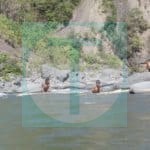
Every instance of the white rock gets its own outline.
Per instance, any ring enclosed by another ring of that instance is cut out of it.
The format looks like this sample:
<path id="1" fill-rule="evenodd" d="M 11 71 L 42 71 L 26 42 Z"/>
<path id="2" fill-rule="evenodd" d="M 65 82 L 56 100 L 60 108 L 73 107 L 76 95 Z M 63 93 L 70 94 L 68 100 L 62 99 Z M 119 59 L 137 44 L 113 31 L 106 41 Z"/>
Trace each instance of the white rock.
<path id="1" fill-rule="evenodd" d="M 130 93 L 141 93 L 150 92 L 150 81 L 144 81 L 146 82 L 142 82 L 131 85 L 130 89 Z"/>

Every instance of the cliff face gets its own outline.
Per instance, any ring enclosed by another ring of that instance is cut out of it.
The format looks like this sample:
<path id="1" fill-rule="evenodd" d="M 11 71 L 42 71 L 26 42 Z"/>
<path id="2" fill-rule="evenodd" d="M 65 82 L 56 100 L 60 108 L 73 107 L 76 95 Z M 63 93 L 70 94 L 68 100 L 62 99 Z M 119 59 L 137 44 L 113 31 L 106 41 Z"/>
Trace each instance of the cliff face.
<path id="1" fill-rule="evenodd" d="M 142 41 L 143 44 L 142 49 L 139 53 L 135 53 L 134 57 L 132 61 L 134 61 L 134 63 L 142 62 L 148 59 L 150 59 L 150 29 L 148 29 L 148 30 L 141 34 L 140 37 Z M 142 13 L 144 18 L 148 23 L 150 26 L 150 0 L 128 0 L 128 6 L 129 10 L 133 9 L 134 8 L 138 8 Z"/>
<path id="2" fill-rule="evenodd" d="M 64 27 L 60 27 L 55 34 L 58 36 L 73 36 L 81 38 L 83 40 L 83 47 L 82 49 L 85 54 L 88 53 L 93 53 L 95 54 L 101 50 L 105 51 L 107 53 L 114 55 L 116 55 L 114 46 L 109 38 L 104 33 L 103 35 L 101 31 L 103 28 L 105 23 L 110 12 L 105 11 L 104 8 L 104 2 L 108 5 L 112 7 L 112 1 L 114 5 L 116 10 L 116 14 L 115 15 L 117 22 L 125 22 L 128 17 L 129 13 L 132 9 L 137 8 L 141 11 L 144 18 L 149 24 L 150 26 L 150 0 L 81 0 L 80 4 L 76 7 L 74 11 L 69 25 Z M 150 28 L 142 33 L 138 33 L 138 35 L 143 44 L 141 49 L 140 51 L 136 51 L 132 57 L 128 60 L 132 63 L 137 64 L 146 60 L 146 59 L 150 59 Z M 6 1 L 4 4 L 4 0 L 1 0 L 0 11 L 0 13 L 4 14 L 10 18 L 15 18 L 16 20 L 19 9 L 21 6 L 14 3 L 18 0 L 5 0 Z M 6 42 L 0 40 L 0 49 L 6 51 Z M 28 2 L 24 4 L 28 6 Z M 100 41 L 104 43 L 101 45 Z M 136 40 L 135 38 L 135 44 L 137 41 Z M 26 7 L 29 8 L 29 6 Z M 2 6 L 3 3 L 3 8 Z"/>
<path id="3" fill-rule="evenodd" d="M 128 3 L 129 9 L 138 8 L 143 12 L 143 16 L 150 24 L 150 0 L 128 0 Z"/>
<path id="4" fill-rule="evenodd" d="M 73 14 L 71 21 L 76 22 L 90 23 L 91 22 L 102 23 L 102 24 L 106 21 L 107 13 L 103 11 L 103 7 L 102 2 L 104 0 L 82 0 L 80 5 L 76 8 Z M 137 8 L 141 11 L 144 18 L 150 26 L 150 0 L 114 0 L 114 3 L 117 10 L 117 21 L 119 22 L 123 22 L 128 18 L 128 14 L 132 9 Z M 150 29 L 146 30 L 148 31 L 144 31 L 144 32 L 139 34 L 140 39 L 142 43 L 142 49 L 134 54 L 132 58 L 128 61 L 130 61 L 136 64 L 150 58 Z M 105 40 L 104 43 L 104 49 L 106 49 L 106 51 L 112 52 L 114 51 L 113 46 L 107 41 L 109 40 Z M 77 27 L 75 27 L 71 29 L 80 34 L 81 34 L 86 31 L 81 27 L 75 28 Z M 97 48 L 93 48 L 89 49 L 88 47 L 88 52 L 91 51 L 95 50 Z M 101 35 L 95 34 L 95 36 L 101 38 Z M 86 53 L 86 48 L 84 48 L 84 49 Z"/>
<path id="5" fill-rule="evenodd" d="M 75 10 L 73 14 L 72 20 L 70 21 L 81 22 L 85 22 L 83 23 L 90 22 L 102 23 L 104 22 L 106 18 L 106 14 L 102 13 L 102 9 L 101 4 L 102 6 L 102 0 L 82 0 L 80 4 Z"/>

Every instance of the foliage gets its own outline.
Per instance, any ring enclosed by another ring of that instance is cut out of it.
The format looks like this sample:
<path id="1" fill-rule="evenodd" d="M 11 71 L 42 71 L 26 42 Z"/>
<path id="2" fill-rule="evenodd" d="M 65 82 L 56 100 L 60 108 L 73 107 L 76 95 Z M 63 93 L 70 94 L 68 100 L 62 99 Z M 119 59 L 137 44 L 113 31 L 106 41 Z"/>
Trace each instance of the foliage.
<path id="1" fill-rule="evenodd" d="M 132 9 L 129 13 L 127 21 L 128 27 L 128 57 L 132 57 L 134 53 L 141 50 L 142 48 L 142 42 L 139 36 L 140 33 L 142 33 L 148 29 L 148 24 L 146 20 L 144 20 L 142 13 L 139 9 L 135 8 L 136 9 Z"/>
<path id="2" fill-rule="evenodd" d="M 11 58 L 6 54 L 2 52 L 0 52 L 0 64 L 2 67 L 0 69 L 0 76 L 4 77 L 7 76 L 9 75 L 7 74 L 18 74 L 16 75 L 21 74 L 21 70 L 19 65 L 17 64 L 16 60 L 15 60 Z"/>
<path id="3" fill-rule="evenodd" d="M 103 10 L 104 8 L 104 13 L 105 13 L 109 14 L 107 16 L 107 22 L 116 22 L 117 12 L 114 2 L 114 0 L 103 0 L 102 2 Z"/>
<path id="4" fill-rule="evenodd" d="M 105 65 L 113 68 L 117 68 L 121 66 L 122 64 L 121 60 L 116 56 L 111 54 L 107 54 L 104 52 L 100 52 L 95 54 L 91 53 L 83 54 L 82 59 L 83 57 L 83 59 L 89 66 L 93 66 L 93 65 L 97 67 L 98 66 L 100 67 L 101 65 Z"/>
<path id="5" fill-rule="evenodd" d="M 116 31 L 117 21 L 116 23 L 117 13 L 116 8 L 113 0 L 103 0 L 102 3 L 103 8 L 105 13 L 107 13 L 107 16 L 106 21 L 104 25 L 104 31 L 106 31 L 107 35 L 110 40 L 112 40 L 116 33 Z"/>
<path id="6" fill-rule="evenodd" d="M 112 68 L 117 68 L 122 66 L 122 61 L 116 56 L 111 54 L 107 54 L 103 52 L 100 52 L 100 55 L 103 60 L 102 64 L 105 65 L 107 65 Z"/>
<path id="7" fill-rule="evenodd" d="M 128 25 L 128 29 L 130 32 L 130 34 L 133 33 L 137 32 L 142 33 L 147 30 L 148 26 L 148 25 L 147 21 L 143 18 L 143 15 L 141 11 L 137 8 L 136 8 L 134 9 L 133 9 L 129 12 L 127 20 Z"/>
<path id="8" fill-rule="evenodd" d="M 21 43 L 21 37 L 18 23 L 14 22 L 3 15 L 0 15 L 0 36 L 11 44 L 11 45 L 15 47 L 16 46 Z"/>
<path id="9" fill-rule="evenodd" d="M 50 0 L 52 1 L 44 0 L 43 1 L 39 0 L 41 1 L 36 1 L 35 0 L 34 5 L 32 5 L 34 9 L 36 9 L 43 19 L 43 16 L 46 20 L 51 21 L 62 23 L 64 23 L 64 24 L 68 22 L 72 16 L 72 14 L 74 7 L 81 1 L 79 0 Z"/>
<path id="10" fill-rule="evenodd" d="M 59 65 L 65 66 L 72 67 L 72 69 L 76 69 L 75 68 L 79 62 L 80 56 L 80 49 L 81 49 L 80 45 L 81 45 L 78 39 L 71 39 L 65 38 L 67 39 L 61 38 L 57 38 L 47 37 L 40 40 L 39 41 L 36 45 L 35 49 L 35 53 L 39 56 L 42 55 L 43 59 L 43 61 L 49 62 L 56 66 L 61 66 Z"/>
<path id="11" fill-rule="evenodd" d="M 83 54 L 82 56 L 85 62 L 90 65 L 96 64 L 100 64 L 99 57 L 96 56 L 98 55 L 91 53 L 86 53 L 88 54 Z"/>
<path id="12" fill-rule="evenodd" d="M 115 52 L 121 59 L 126 58 L 131 58 L 134 54 L 136 52 L 141 50 L 142 48 L 142 42 L 139 35 L 148 29 L 148 24 L 146 20 L 144 20 L 142 12 L 137 8 L 131 10 L 128 14 L 126 22 L 127 22 L 127 27 L 124 23 L 124 27 L 122 29 L 122 26 L 120 31 L 118 33 L 118 24 L 116 21 L 116 9 L 113 0 L 103 0 L 103 5 L 105 13 L 107 13 L 107 18 L 104 27 L 104 31 L 106 31 L 106 35 L 111 42 L 113 43 L 116 50 Z M 126 39 L 128 40 L 128 44 L 127 46 Z M 126 27 L 127 29 L 127 30 L 125 29 Z M 120 35 L 117 34 L 119 33 Z M 120 22 L 119 24 L 121 24 Z"/>
<path id="13" fill-rule="evenodd" d="M 117 24 L 116 22 L 117 14 L 116 8 L 113 0 L 103 0 L 102 3 L 102 4 L 104 11 L 107 15 L 106 21 L 104 25 L 104 29 L 109 37 L 107 38 L 110 38 L 114 36 Z"/>
<path id="14" fill-rule="evenodd" d="M 128 56 L 130 56 L 130 58 L 133 54 L 134 53 L 140 51 L 142 48 L 142 44 L 141 40 L 139 36 L 135 34 L 134 33 L 132 37 L 129 37 L 128 41 L 129 40 L 128 44 L 129 44 Z"/>
<path id="15" fill-rule="evenodd" d="M 104 27 L 105 28 L 103 28 L 106 33 L 107 38 L 111 41 L 114 46 L 115 50 L 115 54 L 120 58 L 122 59 L 126 58 L 126 50 L 127 52 L 126 48 L 127 44 L 125 42 L 127 37 L 126 34 L 127 33 L 126 28 L 126 24 L 124 23 L 117 23 L 117 9 L 115 5 L 114 0 L 103 0 L 103 6 L 104 10 L 107 14 L 106 23 L 105 21 Z"/>
<path id="16" fill-rule="evenodd" d="M 33 21 L 37 22 L 42 21 L 42 22 L 49 21 L 62 23 L 66 24 L 70 19 L 72 17 L 72 13 L 76 5 L 77 6 L 79 4 L 80 0 L 0 0 L 0 4 L 1 6 L 0 11 L 8 17 L 20 22 L 25 22 Z M 11 8 L 13 7 L 14 9 Z"/>
<path id="17" fill-rule="evenodd" d="M 8 58 L 7 55 L 1 52 L 0 53 L 0 64 L 5 63 L 6 62 Z"/>
<path id="18" fill-rule="evenodd" d="M 54 30 L 57 26 L 57 23 L 56 22 L 40 23 L 33 23 L 27 22 L 23 24 L 22 27 L 22 41 L 23 47 L 25 47 L 29 49 L 33 49 L 38 41 L 46 36 L 48 32 L 50 35 L 50 32 Z"/>

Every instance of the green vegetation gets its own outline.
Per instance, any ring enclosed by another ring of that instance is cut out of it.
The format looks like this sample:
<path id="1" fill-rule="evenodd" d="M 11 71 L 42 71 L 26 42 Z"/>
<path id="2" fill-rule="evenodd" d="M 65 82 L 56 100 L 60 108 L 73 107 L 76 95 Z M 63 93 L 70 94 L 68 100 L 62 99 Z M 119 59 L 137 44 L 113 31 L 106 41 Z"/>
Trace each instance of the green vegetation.
<path id="1" fill-rule="evenodd" d="M 4 39 L 5 40 L 14 47 L 20 44 L 21 44 L 21 37 L 19 28 L 19 24 L 15 22 L 10 19 L 9 19 L 5 16 L 4 15 L 0 15 L 0 37 Z"/>
<path id="2" fill-rule="evenodd" d="M 142 12 L 137 8 L 131 10 L 128 15 L 127 20 L 127 30 L 125 29 L 126 27 L 125 23 L 124 26 L 120 31 L 123 32 L 121 31 L 127 32 L 128 36 L 126 35 L 123 36 L 129 39 L 128 40 L 128 47 L 127 54 L 120 54 L 123 52 L 122 48 L 123 44 L 119 37 L 118 37 L 116 29 L 117 28 L 116 17 L 116 9 L 113 0 L 107 0 L 109 1 L 103 0 L 103 6 L 106 13 L 108 13 L 108 14 L 105 25 L 104 26 L 104 31 L 106 31 L 108 39 L 113 42 L 114 45 L 117 50 L 117 56 L 118 54 L 120 58 L 124 58 L 121 56 L 125 56 L 128 58 L 132 57 L 134 53 L 140 51 L 142 48 L 142 42 L 139 35 L 148 29 L 148 23 L 144 20 Z M 127 46 L 127 45 L 123 45 L 126 46 Z"/>
<path id="3" fill-rule="evenodd" d="M 100 52 L 96 54 L 91 53 L 85 54 L 82 56 L 84 62 L 85 61 L 87 65 L 87 67 L 91 67 L 96 69 L 99 67 L 100 68 L 102 66 L 108 66 L 112 68 L 118 68 L 122 66 L 122 61 L 116 56 L 111 54 L 107 54 L 104 52 Z M 96 65 L 96 68 L 95 67 Z"/>
<path id="4" fill-rule="evenodd" d="M 72 67 L 70 69 L 77 69 L 79 62 L 83 62 L 89 66 L 94 66 L 98 67 L 102 65 L 106 65 L 111 67 L 116 68 L 121 66 L 121 60 L 125 58 L 131 58 L 134 54 L 142 49 L 142 42 L 139 35 L 148 29 L 148 24 L 144 19 L 142 13 L 138 9 L 134 9 L 129 12 L 127 19 L 127 25 L 124 23 L 117 23 L 117 11 L 113 0 L 103 0 L 102 3 L 104 10 L 103 10 L 107 15 L 106 21 L 104 25 L 103 31 L 99 31 L 112 42 L 117 56 L 106 54 L 100 50 L 97 54 L 84 54 L 81 51 L 81 41 L 84 44 L 90 44 L 97 45 L 102 50 L 102 41 L 98 42 L 96 38 L 96 32 L 93 26 L 91 33 L 87 32 L 81 37 L 73 35 L 65 39 L 58 37 L 55 33 L 56 29 L 68 25 L 69 20 L 71 19 L 74 8 L 78 5 L 81 0 L 0 0 L 0 38 L 2 39 L 15 48 L 23 46 L 24 50 L 23 57 L 30 62 L 32 62 L 31 67 L 35 66 L 38 68 L 40 64 L 46 63 L 50 63 L 55 66 L 62 68 Z M 21 73 L 21 69 L 19 69 L 18 61 L 14 59 L 3 53 L 0 53 L 0 76 L 5 76 L 12 73 L 17 74 Z M 29 58 L 30 54 L 33 54 L 34 60 Z M 127 47 L 126 39 L 128 39 L 128 50 L 126 49 Z"/>
<path id="5" fill-rule="evenodd" d="M 148 24 L 146 20 L 144 20 L 142 12 L 137 8 L 132 9 L 128 14 L 126 20 L 126 24 L 121 23 L 117 23 L 117 15 L 115 5 L 113 0 L 103 0 L 103 4 L 104 12 L 108 14 L 107 15 L 106 22 L 104 26 L 104 30 L 106 33 L 107 38 L 112 42 L 116 51 L 114 52 L 122 59 L 127 58 L 129 61 L 130 66 L 132 70 L 137 70 L 137 66 L 132 62 L 132 65 L 130 62 L 130 58 L 133 58 L 134 54 L 141 51 L 143 46 L 142 39 L 141 41 L 140 35 L 149 28 Z M 119 28 L 119 33 L 118 31 Z M 134 64 L 134 68 L 133 66 Z"/>
<path id="6" fill-rule="evenodd" d="M 20 22 L 31 21 L 31 22 L 34 21 L 50 21 L 62 23 L 66 24 L 70 19 L 72 17 L 72 13 L 76 5 L 77 6 L 79 4 L 80 0 L 0 0 L 1 12 L 7 16 L 8 17 Z M 12 6 L 15 9 L 11 9 Z M 6 7 L 7 5 L 7 9 Z"/>
<path id="7" fill-rule="evenodd" d="M 42 59 L 38 59 L 38 61 L 33 61 L 37 67 L 37 65 L 48 61 L 56 65 L 66 64 L 70 63 L 74 64 L 78 61 L 79 53 L 76 52 L 78 48 L 75 44 L 76 42 L 63 46 L 64 41 L 60 42 L 60 45 L 55 45 L 58 40 L 53 39 L 49 39 L 49 41 L 45 41 L 47 37 L 52 32 L 56 29 L 59 24 L 67 25 L 68 22 L 72 16 L 72 13 L 75 7 L 79 4 L 80 0 L 0 0 L 0 13 L 1 11 L 0 18 L 0 37 L 4 40 L 14 48 L 23 46 L 24 50 L 23 56 L 27 61 L 30 54 L 33 54 L 42 56 Z M 7 61 L 8 62 L 3 61 L 3 66 L 6 66 L 0 74 L 0 76 L 4 76 L 10 73 L 15 73 L 15 74 L 20 72 L 18 65 L 11 65 L 13 60 L 7 56 Z M 43 43 L 48 44 L 47 47 L 42 46 Z M 5 57 L 5 55 L 3 56 L 1 53 L 1 57 Z M 42 40 L 44 41 L 42 44 Z"/>
<path id="8" fill-rule="evenodd" d="M 40 14 L 41 18 L 45 18 L 46 20 L 51 21 L 58 22 L 66 24 L 70 19 L 72 16 L 72 12 L 75 7 L 80 1 L 81 0 L 52 0 L 50 1 L 46 0 L 42 0 L 44 1 L 38 0 L 40 1 L 34 1 L 32 4 L 33 8 L 37 10 L 38 14 Z"/>
<path id="9" fill-rule="evenodd" d="M 88 64 L 91 65 L 96 64 L 100 64 L 100 59 L 99 58 L 96 54 L 90 53 L 88 54 L 84 54 L 83 57 L 84 61 Z"/>
<path id="10" fill-rule="evenodd" d="M 102 3 L 102 4 L 104 11 L 107 15 L 106 21 L 104 26 L 104 30 L 106 31 L 110 38 L 111 37 L 112 37 L 116 29 L 116 27 L 117 23 L 116 25 L 117 17 L 117 12 L 114 2 L 114 0 L 103 0 Z"/>
<path id="11" fill-rule="evenodd" d="M 9 79 L 9 74 L 17 74 L 15 75 L 21 74 L 21 70 L 19 65 L 16 61 L 16 60 L 11 58 L 6 54 L 2 52 L 0 52 L 0 76 L 3 76 L 5 80 L 6 79 Z"/>
<path id="12" fill-rule="evenodd" d="M 114 3 L 114 0 L 103 0 L 102 3 L 102 4 L 104 11 L 103 12 L 107 14 L 108 14 L 107 16 L 107 20 L 106 18 L 107 22 L 116 22 L 117 15 L 117 11 Z"/>
<path id="13" fill-rule="evenodd" d="M 102 65 L 106 65 L 111 67 L 116 68 L 121 66 L 121 62 L 119 58 L 115 56 L 109 54 L 101 53 L 103 52 L 98 52 L 98 54 L 83 54 L 83 52 L 81 52 L 81 47 L 80 38 L 76 38 L 76 37 L 77 36 L 73 35 L 68 38 L 63 38 L 53 37 L 53 32 L 56 28 L 52 29 L 50 34 L 46 34 L 49 29 L 47 31 L 47 26 L 46 24 L 40 25 L 42 24 L 36 24 L 38 25 L 31 24 L 31 28 L 27 23 L 27 28 L 26 25 L 23 31 L 23 35 L 25 36 L 24 41 L 26 48 L 27 46 L 27 53 L 29 52 L 30 54 L 30 48 L 32 51 L 37 57 L 38 59 L 41 55 L 43 57 L 38 62 L 36 60 L 35 63 L 41 64 L 45 63 L 49 63 L 54 66 L 61 68 L 67 68 L 76 69 L 80 66 L 78 66 L 81 61 L 88 65 L 87 66 L 87 67 L 91 67 L 93 66 L 97 68 Z M 79 65 L 82 67 L 83 63 Z M 36 65 L 37 64 L 33 65 L 36 66 Z M 27 30 L 30 29 L 29 31 Z"/>
<path id="14" fill-rule="evenodd" d="M 126 23 L 118 22 L 117 21 L 117 9 L 115 5 L 114 0 L 103 0 L 103 4 L 104 12 L 108 14 L 107 15 L 106 21 L 104 25 L 103 32 L 102 30 L 103 34 L 106 32 L 106 36 L 113 44 L 116 51 L 115 50 L 115 54 L 119 56 L 119 58 L 124 59 L 126 58 L 126 51 L 127 43 L 125 43 L 125 42 L 127 38 L 127 36 Z"/>
<path id="15" fill-rule="evenodd" d="M 46 63 L 48 62 L 54 65 L 54 66 L 69 67 L 73 67 L 75 70 L 76 64 L 78 64 L 80 59 L 80 55 L 81 45 L 78 39 L 73 39 L 69 38 L 63 39 L 65 38 L 54 38 L 47 36 L 45 36 L 45 37 L 41 39 L 37 42 L 35 47 L 34 49 L 34 53 L 38 56 L 42 56 L 42 63 Z"/>
<path id="16" fill-rule="evenodd" d="M 126 59 L 127 57 L 127 24 L 124 22 L 117 22 L 117 8 L 116 8 L 114 0 L 103 0 L 103 7 L 105 11 L 107 14 L 107 16 L 105 24 L 103 30 L 103 32 L 106 32 L 106 36 L 112 43 L 114 45 L 115 53 L 120 59 Z"/>
<path id="17" fill-rule="evenodd" d="M 122 62 L 117 56 L 110 54 L 102 53 L 101 51 L 100 56 L 101 54 L 101 58 L 103 58 L 103 64 L 108 66 L 112 68 L 118 68 L 122 66 Z"/>
<path id="18" fill-rule="evenodd" d="M 39 42 L 39 40 L 43 38 L 48 34 L 49 34 L 56 29 L 58 24 L 55 22 L 40 23 L 36 23 L 32 22 L 34 23 L 27 22 L 29 23 L 25 23 L 21 26 L 22 40 L 23 47 L 25 46 L 27 48 L 31 50 L 34 50 L 34 46 L 35 47 L 37 42 Z"/>
<path id="19" fill-rule="evenodd" d="M 127 20 L 128 26 L 128 57 L 132 57 L 135 52 L 139 52 L 142 48 L 142 42 L 139 35 L 148 29 L 148 23 L 144 19 L 142 13 L 139 9 L 135 8 L 136 9 L 132 9 L 129 13 Z"/>

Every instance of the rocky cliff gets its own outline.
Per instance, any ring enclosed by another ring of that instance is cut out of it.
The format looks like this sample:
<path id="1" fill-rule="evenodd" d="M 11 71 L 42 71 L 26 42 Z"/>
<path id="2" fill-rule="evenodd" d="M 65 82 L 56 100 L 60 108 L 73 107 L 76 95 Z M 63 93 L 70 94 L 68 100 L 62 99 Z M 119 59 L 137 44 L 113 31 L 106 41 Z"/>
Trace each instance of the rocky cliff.
<path id="1" fill-rule="evenodd" d="M 63 36 L 67 35 L 72 32 L 84 38 L 88 37 L 89 38 L 93 38 L 93 37 L 99 40 L 102 39 L 103 43 L 103 47 L 104 51 L 112 54 L 116 53 L 113 45 L 110 40 L 106 39 L 108 38 L 103 36 L 102 35 L 99 31 L 103 26 L 105 23 L 110 12 L 104 10 L 104 6 L 103 6 L 106 1 L 104 0 L 82 0 L 80 4 L 74 11 L 70 26 L 64 28 L 60 31 L 59 31 L 58 35 L 63 35 Z M 147 22 L 148 26 L 150 26 L 150 0 L 108 0 L 109 3 L 113 2 L 116 10 L 116 21 L 119 22 L 126 22 L 129 16 L 130 12 L 134 9 L 136 9 L 140 11 L 144 20 Z M 145 60 L 150 58 L 150 31 L 149 27 L 141 33 L 137 33 L 138 39 L 140 41 L 133 40 L 132 44 L 135 44 L 136 47 L 133 53 L 131 57 L 129 53 L 128 60 L 130 65 L 135 65 L 139 68 L 139 63 L 145 61 Z M 95 45 L 91 45 L 93 46 L 83 46 L 83 51 L 86 53 L 92 52 L 96 53 L 98 51 L 98 47 Z M 134 16 L 136 20 L 136 14 L 134 14 Z M 91 27 L 89 24 L 93 23 L 94 22 Z M 140 47 L 138 50 L 138 46 Z M 71 25 L 74 24 L 76 25 Z"/>

